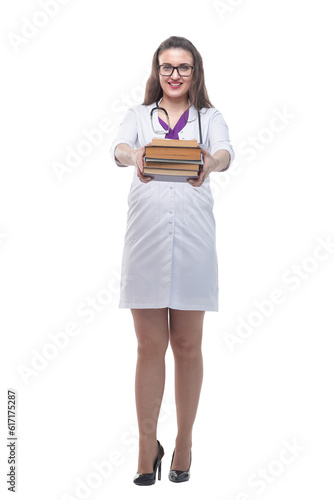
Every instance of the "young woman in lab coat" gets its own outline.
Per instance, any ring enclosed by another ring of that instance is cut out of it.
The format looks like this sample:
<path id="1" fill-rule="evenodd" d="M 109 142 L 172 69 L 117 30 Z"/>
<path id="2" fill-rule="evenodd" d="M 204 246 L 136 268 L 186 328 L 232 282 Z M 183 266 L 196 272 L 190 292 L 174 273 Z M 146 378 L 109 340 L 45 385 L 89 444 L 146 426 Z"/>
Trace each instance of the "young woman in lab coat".
<path id="1" fill-rule="evenodd" d="M 111 149 L 111 155 L 118 166 L 135 166 L 134 175 L 128 198 L 129 207 L 122 266 L 120 305 L 131 309 L 138 345 L 135 385 L 136 405 L 139 429 L 139 452 L 137 473 L 134 479 L 136 485 L 154 485 L 157 471 L 159 480 L 164 450 L 157 438 L 157 424 L 165 383 L 165 353 L 170 342 L 175 361 L 175 394 L 178 430 L 168 478 L 174 482 L 183 482 L 189 479 L 192 454 L 192 431 L 198 406 L 203 376 L 203 362 L 201 348 L 204 315 L 206 310 L 218 311 L 218 270 L 215 240 L 215 223 L 209 179 L 210 173 L 226 170 L 235 157 L 229 138 L 228 128 L 222 115 L 210 102 L 205 86 L 202 57 L 192 43 L 183 37 L 172 36 L 160 45 L 153 56 L 151 75 L 147 81 L 144 104 L 132 106 L 125 115 Z M 199 129 L 201 125 L 203 165 L 199 178 L 181 182 L 156 181 L 143 175 L 143 159 L 146 145 L 161 132 L 168 132 L 168 117 L 171 132 L 159 137 L 200 140 Z"/>

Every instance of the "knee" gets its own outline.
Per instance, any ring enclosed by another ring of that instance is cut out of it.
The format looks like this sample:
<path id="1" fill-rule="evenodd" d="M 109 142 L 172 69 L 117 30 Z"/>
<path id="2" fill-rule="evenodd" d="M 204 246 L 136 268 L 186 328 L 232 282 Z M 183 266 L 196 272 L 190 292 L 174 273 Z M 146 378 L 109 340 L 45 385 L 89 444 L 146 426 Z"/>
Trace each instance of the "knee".
<path id="1" fill-rule="evenodd" d="M 138 336 L 137 342 L 138 340 L 137 349 L 139 355 L 146 356 L 164 356 L 166 352 L 169 343 L 168 339 L 155 339 L 148 335 L 143 334 L 143 335 Z"/>
<path id="2" fill-rule="evenodd" d="M 190 360 L 202 355 L 200 342 L 196 342 L 192 339 L 181 335 L 171 335 L 170 341 L 174 356 L 183 360 Z"/>

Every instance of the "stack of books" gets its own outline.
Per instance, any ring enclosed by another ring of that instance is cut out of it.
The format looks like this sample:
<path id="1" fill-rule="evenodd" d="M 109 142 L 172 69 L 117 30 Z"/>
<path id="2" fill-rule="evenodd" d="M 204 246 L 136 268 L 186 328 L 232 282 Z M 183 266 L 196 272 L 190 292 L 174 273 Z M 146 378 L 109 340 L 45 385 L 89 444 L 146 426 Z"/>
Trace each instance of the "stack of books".
<path id="1" fill-rule="evenodd" d="M 173 182 L 184 182 L 189 178 L 198 178 L 200 172 L 203 166 L 203 160 L 201 152 L 196 139 L 191 140 L 165 139 L 153 138 L 151 146 L 145 146 L 144 167 L 143 175 L 149 176 L 154 178 L 154 180 L 159 180 Z"/>

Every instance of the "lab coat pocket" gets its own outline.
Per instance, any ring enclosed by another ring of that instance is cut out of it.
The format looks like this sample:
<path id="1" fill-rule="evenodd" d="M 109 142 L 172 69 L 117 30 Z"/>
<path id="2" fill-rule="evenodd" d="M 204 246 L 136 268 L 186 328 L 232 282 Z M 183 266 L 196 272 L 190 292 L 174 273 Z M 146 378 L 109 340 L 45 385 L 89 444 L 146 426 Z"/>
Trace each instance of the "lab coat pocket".
<path id="1" fill-rule="evenodd" d="M 192 235 L 196 235 L 209 242 L 214 243 L 216 238 L 215 231 L 216 227 L 215 224 L 215 220 L 213 212 L 213 207 L 214 201 L 211 192 L 204 187 L 198 187 L 189 186 L 189 189 L 186 189 L 184 195 L 184 211 L 183 209 L 185 229 L 186 227 Z"/>
<path id="2" fill-rule="evenodd" d="M 127 227 L 125 237 L 125 245 L 144 236 L 149 236 L 148 232 L 155 226 L 156 226 L 159 220 L 159 199 L 157 186 L 153 184 L 154 180 L 146 184 L 142 183 L 134 187 L 129 194 L 128 200 Z"/>

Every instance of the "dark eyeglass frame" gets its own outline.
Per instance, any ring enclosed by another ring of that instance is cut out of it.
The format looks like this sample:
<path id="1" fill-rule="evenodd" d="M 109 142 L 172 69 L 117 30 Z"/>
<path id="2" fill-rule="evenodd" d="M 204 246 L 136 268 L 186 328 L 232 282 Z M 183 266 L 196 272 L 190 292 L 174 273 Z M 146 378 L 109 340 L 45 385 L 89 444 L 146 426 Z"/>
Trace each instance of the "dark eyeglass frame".
<path id="1" fill-rule="evenodd" d="M 185 77 L 186 78 L 192 75 L 195 66 L 188 64 L 186 64 L 174 67 L 175 66 L 168 65 L 172 67 L 172 69 L 171 73 L 167 75 L 168 74 L 162 75 L 161 72 L 160 67 L 165 66 L 168 64 L 161 64 L 163 65 L 158 65 L 157 68 L 161 76 L 171 76 L 176 68 L 178 74 L 181 78 Z M 183 66 L 187 66 L 191 67 L 191 71 L 190 75 L 181 75 L 178 68 Z"/>

